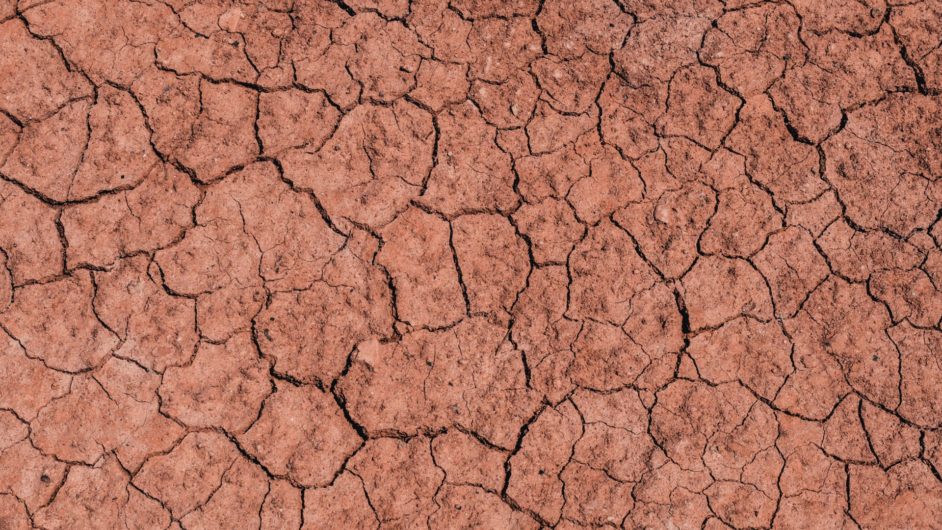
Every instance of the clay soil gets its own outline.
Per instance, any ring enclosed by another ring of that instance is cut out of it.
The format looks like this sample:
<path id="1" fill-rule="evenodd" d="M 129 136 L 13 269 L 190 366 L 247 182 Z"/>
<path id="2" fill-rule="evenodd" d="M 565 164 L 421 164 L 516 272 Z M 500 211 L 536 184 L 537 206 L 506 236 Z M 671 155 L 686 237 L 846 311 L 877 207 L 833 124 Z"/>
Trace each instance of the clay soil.
<path id="1" fill-rule="evenodd" d="M 0 0 L 0 529 L 672 529 L 939 529 L 942 522 L 942 0 L 911 0 Z"/>

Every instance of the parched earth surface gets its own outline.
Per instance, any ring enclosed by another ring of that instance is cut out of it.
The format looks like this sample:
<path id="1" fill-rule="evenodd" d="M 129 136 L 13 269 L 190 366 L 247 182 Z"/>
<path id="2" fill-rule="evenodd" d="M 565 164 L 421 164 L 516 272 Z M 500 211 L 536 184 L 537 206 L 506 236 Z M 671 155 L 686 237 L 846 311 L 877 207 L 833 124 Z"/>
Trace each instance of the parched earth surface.
<path id="1" fill-rule="evenodd" d="M 257 0 L 0 0 L 0 529 L 577 529 L 921 529 L 942 526 L 942 0 Z"/>

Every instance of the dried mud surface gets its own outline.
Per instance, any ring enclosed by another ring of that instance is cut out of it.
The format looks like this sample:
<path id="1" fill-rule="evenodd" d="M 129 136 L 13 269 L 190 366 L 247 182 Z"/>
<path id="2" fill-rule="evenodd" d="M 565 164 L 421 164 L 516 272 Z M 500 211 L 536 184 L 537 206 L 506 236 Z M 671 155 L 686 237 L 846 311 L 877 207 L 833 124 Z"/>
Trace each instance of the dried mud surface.
<path id="1" fill-rule="evenodd" d="M 942 529 L 942 1 L 936 0 L 209 0 L 0 0 L 0 525 L 1 529 L 457 529 L 620 528 L 709 529 Z"/>

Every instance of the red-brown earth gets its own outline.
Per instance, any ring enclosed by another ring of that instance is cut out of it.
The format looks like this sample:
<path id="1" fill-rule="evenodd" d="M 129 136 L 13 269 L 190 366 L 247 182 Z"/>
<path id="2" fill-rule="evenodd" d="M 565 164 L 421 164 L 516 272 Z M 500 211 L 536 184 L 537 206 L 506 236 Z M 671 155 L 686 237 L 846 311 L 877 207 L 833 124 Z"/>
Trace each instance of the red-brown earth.
<path id="1" fill-rule="evenodd" d="M 0 529 L 578 529 L 902 529 L 942 527 L 942 0 L 210 0 L 0 0 Z"/>

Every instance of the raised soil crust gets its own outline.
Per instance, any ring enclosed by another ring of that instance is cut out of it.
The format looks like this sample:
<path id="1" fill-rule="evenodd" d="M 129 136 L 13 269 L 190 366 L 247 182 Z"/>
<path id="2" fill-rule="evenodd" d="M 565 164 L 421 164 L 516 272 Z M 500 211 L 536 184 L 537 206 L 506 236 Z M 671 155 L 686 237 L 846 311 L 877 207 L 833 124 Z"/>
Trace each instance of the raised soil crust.
<path id="1" fill-rule="evenodd" d="M 931 529 L 942 523 L 942 0 L 0 0 L 0 529 L 540 529 Z"/>

